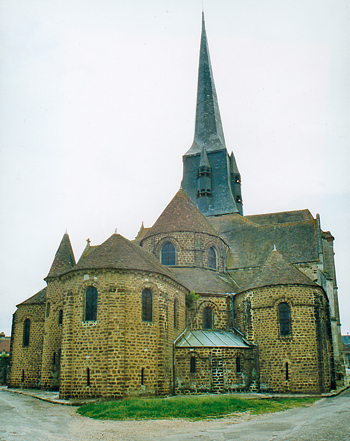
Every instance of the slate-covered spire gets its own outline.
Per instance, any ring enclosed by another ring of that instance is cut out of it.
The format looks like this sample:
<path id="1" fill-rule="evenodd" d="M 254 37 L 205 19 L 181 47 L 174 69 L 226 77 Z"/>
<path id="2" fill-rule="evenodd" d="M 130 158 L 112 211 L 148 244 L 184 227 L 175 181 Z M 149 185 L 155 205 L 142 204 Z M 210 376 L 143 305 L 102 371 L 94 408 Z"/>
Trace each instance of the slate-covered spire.
<path id="1" fill-rule="evenodd" d="M 200 153 L 204 143 L 207 151 L 226 149 L 222 125 L 212 71 L 205 27 L 204 13 L 202 13 L 202 30 L 200 51 L 198 75 L 197 101 L 196 112 L 195 134 L 193 143 L 186 155 Z"/>
<path id="2" fill-rule="evenodd" d="M 58 249 L 55 255 L 53 263 L 47 276 L 45 279 L 46 280 L 50 278 L 57 277 L 66 272 L 70 270 L 76 264 L 74 255 L 68 233 L 65 233 L 62 239 Z"/>
<path id="3" fill-rule="evenodd" d="M 240 190 L 235 184 L 232 188 L 235 177 L 235 172 L 232 180 L 232 172 L 233 166 L 238 171 L 236 163 L 232 163 L 226 148 L 219 108 L 213 77 L 203 14 L 202 19 L 202 30 L 199 62 L 195 132 L 193 144 L 183 157 L 183 176 L 181 187 L 204 215 L 209 216 L 237 213 L 243 215 Z M 211 172 L 206 175 L 201 173 L 203 163 Z M 237 189 L 237 194 L 233 191 Z"/>
<path id="4" fill-rule="evenodd" d="M 241 186 L 241 176 L 239 172 L 233 152 L 232 152 L 230 156 L 231 178 L 231 185 L 232 191 L 236 205 L 241 215 L 243 215 L 243 204 Z"/>

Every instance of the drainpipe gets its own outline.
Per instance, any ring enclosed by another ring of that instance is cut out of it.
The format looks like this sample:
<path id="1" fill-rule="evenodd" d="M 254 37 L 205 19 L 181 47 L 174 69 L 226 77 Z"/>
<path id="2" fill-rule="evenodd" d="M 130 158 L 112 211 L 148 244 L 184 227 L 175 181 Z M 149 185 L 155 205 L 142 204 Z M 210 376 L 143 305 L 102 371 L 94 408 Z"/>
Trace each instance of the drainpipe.
<path id="1" fill-rule="evenodd" d="M 234 324 L 234 293 L 230 293 L 229 296 L 231 297 L 232 305 L 232 329 L 235 329 Z"/>

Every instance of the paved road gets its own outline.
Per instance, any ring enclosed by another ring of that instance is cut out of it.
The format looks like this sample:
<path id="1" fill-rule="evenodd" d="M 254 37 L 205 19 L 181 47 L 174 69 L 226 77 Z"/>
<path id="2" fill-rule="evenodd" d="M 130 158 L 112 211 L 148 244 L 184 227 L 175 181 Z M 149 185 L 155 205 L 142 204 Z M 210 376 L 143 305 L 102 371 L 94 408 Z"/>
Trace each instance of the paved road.
<path id="1" fill-rule="evenodd" d="M 187 441 L 192 440 L 205 441 L 209 440 L 280 441 L 284 440 L 293 441 L 350 441 L 350 390 L 345 391 L 340 396 L 320 400 L 311 407 L 294 409 L 283 412 L 250 418 L 246 416 L 202 422 L 168 421 L 145 421 L 133 422 L 97 421 L 82 417 L 75 413 L 75 407 L 52 404 L 27 396 L 12 393 L 0 388 L 0 441 L 22 440 L 27 441 L 86 441 L 93 440 L 142 441 L 158 439 L 169 441 Z"/>

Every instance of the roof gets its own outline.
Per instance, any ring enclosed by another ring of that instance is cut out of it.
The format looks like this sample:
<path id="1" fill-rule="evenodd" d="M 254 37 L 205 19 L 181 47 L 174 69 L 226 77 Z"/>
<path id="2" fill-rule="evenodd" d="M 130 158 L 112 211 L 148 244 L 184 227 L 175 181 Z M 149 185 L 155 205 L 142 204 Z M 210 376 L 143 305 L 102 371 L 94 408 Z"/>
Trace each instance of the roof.
<path id="1" fill-rule="evenodd" d="M 85 248 L 82 253 L 78 261 L 78 263 L 83 259 L 89 255 L 92 251 L 93 249 L 97 248 L 98 244 L 96 247 L 96 245 L 92 246 L 90 243 L 90 239 L 87 239 L 87 243 Z"/>
<path id="2" fill-rule="evenodd" d="M 144 227 L 144 223 L 142 222 L 140 229 L 137 235 L 133 241 L 134 243 L 139 244 L 140 244 L 142 240 L 146 235 L 151 228 L 149 227 Z"/>
<path id="3" fill-rule="evenodd" d="M 181 282 L 189 291 L 193 290 L 197 293 L 204 294 L 208 293 L 215 294 L 220 294 L 237 292 L 239 290 L 237 285 L 232 282 L 223 274 L 221 274 L 213 270 L 201 268 L 191 268 L 173 267 L 168 269 L 174 274 L 177 280 Z"/>
<path id="4" fill-rule="evenodd" d="M 205 27 L 204 12 L 202 15 L 202 28 L 198 77 L 196 113 L 195 135 L 193 144 L 185 155 L 191 155 L 200 154 L 202 149 L 202 145 L 205 144 L 206 150 L 211 151 L 226 149 L 223 130 L 213 76 Z"/>
<path id="5" fill-rule="evenodd" d="M 342 342 L 346 345 L 349 345 L 350 347 L 350 335 L 342 335 L 341 338 Z"/>
<path id="6" fill-rule="evenodd" d="M 177 342 L 175 346 L 180 348 L 193 347 L 221 347 L 244 348 L 250 347 L 238 336 L 232 332 L 222 331 L 215 331 L 211 330 L 207 331 L 191 331 L 187 330 L 180 338 Z"/>
<path id="7" fill-rule="evenodd" d="M 268 214 L 250 215 L 244 217 L 251 221 L 260 225 L 268 225 L 285 223 L 298 222 L 306 222 L 314 219 L 313 217 L 308 209 L 298 210 L 284 212 L 266 213 Z"/>
<path id="8" fill-rule="evenodd" d="M 166 267 L 161 264 L 155 256 L 138 246 L 119 234 L 115 233 L 102 244 L 94 248 L 85 258 L 80 260 L 78 264 L 73 269 L 72 271 L 84 269 L 119 269 L 140 270 L 158 273 L 174 279 L 174 277 Z"/>
<path id="9" fill-rule="evenodd" d="M 69 236 L 66 232 L 62 239 L 58 249 L 55 255 L 54 260 L 51 267 L 49 272 L 46 278 L 57 277 L 66 272 L 74 266 L 76 262 L 75 261 L 74 255 L 70 241 Z"/>
<path id="10" fill-rule="evenodd" d="M 286 261 L 282 255 L 277 250 L 273 250 L 262 267 L 256 279 L 251 282 L 249 286 L 243 287 L 242 291 L 261 287 L 277 285 L 302 285 L 319 286 L 298 269 L 292 264 Z"/>
<path id="11" fill-rule="evenodd" d="M 35 294 L 24 301 L 17 305 L 16 306 L 31 304 L 42 304 L 46 302 L 46 290 L 47 288 L 46 287 L 44 288 Z"/>
<path id="12" fill-rule="evenodd" d="M 184 190 L 180 189 L 173 198 L 152 227 L 143 238 L 144 239 L 153 235 L 161 233 L 182 232 L 192 232 L 203 233 L 218 236 L 218 234 L 206 218 L 188 196 Z"/>
<path id="13" fill-rule="evenodd" d="M 275 245 L 287 260 L 292 263 L 297 263 L 314 261 L 318 261 L 318 250 L 317 229 L 316 220 L 312 218 L 308 210 L 297 212 L 273 213 L 270 215 L 264 215 L 258 220 L 263 221 L 263 224 L 256 223 L 258 216 L 249 216 L 243 217 L 238 214 L 231 214 L 220 216 L 213 216 L 208 219 L 216 230 L 230 247 L 232 254 L 232 258 L 228 267 L 229 270 L 242 268 L 260 267 L 266 259 Z M 268 223 L 269 216 L 271 221 L 282 220 L 289 220 L 294 218 L 294 222 Z"/>
<path id="14" fill-rule="evenodd" d="M 3 337 L 5 338 L 0 338 L 0 355 L 3 352 L 9 353 L 10 351 L 10 338 L 8 337 Z"/>

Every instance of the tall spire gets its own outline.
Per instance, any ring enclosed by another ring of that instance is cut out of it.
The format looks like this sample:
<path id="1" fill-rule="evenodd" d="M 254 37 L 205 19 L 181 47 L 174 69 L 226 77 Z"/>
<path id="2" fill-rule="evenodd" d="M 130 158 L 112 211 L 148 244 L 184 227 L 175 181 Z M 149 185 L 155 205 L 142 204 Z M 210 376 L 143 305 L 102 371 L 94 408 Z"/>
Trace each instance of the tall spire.
<path id="1" fill-rule="evenodd" d="M 210 151 L 226 149 L 222 125 L 212 71 L 205 26 L 204 13 L 202 11 L 202 30 L 200 51 L 198 75 L 197 103 L 196 108 L 196 120 L 194 141 L 187 155 L 201 153 L 203 143 L 208 151 Z"/>
<path id="2" fill-rule="evenodd" d="M 202 28 L 199 63 L 195 132 L 193 144 L 183 157 L 183 177 L 181 185 L 182 188 L 205 216 L 215 216 L 236 213 L 243 215 L 239 172 L 233 155 L 230 159 L 226 148 L 222 125 L 212 71 L 205 26 L 204 13 L 202 13 Z"/>

